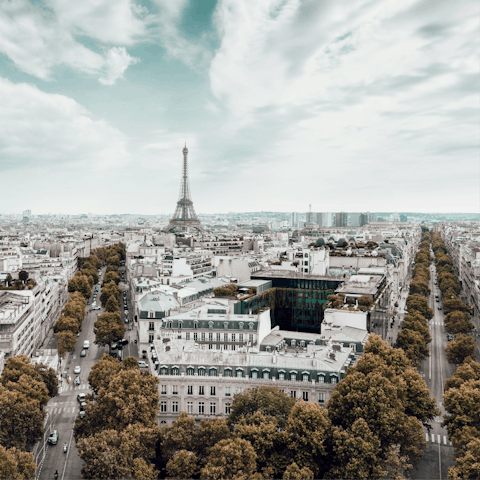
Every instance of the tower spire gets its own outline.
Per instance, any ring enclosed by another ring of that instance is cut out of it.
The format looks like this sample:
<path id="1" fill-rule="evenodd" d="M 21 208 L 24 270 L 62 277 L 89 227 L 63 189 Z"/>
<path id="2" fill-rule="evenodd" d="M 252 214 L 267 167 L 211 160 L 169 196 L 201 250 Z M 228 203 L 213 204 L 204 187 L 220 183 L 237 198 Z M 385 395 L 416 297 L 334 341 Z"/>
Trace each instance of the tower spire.
<path id="1" fill-rule="evenodd" d="M 193 206 L 193 202 L 190 195 L 190 189 L 188 175 L 188 151 L 185 141 L 185 146 L 182 151 L 183 155 L 183 160 L 182 177 L 180 187 L 180 193 L 175 212 L 169 223 L 167 230 L 171 232 L 184 232 L 190 230 L 202 231 L 201 224 L 197 217 Z"/>

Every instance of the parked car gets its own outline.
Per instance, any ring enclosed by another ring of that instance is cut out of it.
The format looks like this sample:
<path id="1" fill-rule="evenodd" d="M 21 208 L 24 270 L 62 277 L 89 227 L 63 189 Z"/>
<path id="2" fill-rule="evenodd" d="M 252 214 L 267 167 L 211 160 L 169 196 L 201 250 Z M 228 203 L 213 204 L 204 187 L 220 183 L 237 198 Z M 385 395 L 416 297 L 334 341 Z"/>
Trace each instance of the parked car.
<path id="1" fill-rule="evenodd" d="M 147 363 L 143 361 L 139 361 L 138 364 L 139 367 L 142 368 L 148 368 L 148 367 Z"/>
<path id="2" fill-rule="evenodd" d="M 81 372 L 81 368 L 80 366 L 76 366 L 74 370 L 75 375 L 76 374 L 80 374 Z"/>
<path id="3" fill-rule="evenodd" d="M 76 378 L 75 376 L 74 384 L 76 385 L 80 385 L 81 381 L 79 376 L 77 376 Z"/>
<path id="4" fill-rule="evenodd" d="M 81 403 L 85 401 L 86 394 L 85 393 L 81 393 L 77 395 L 77 400 L 80 404 Z"/>
<path id="5" fill-rule="evenodd" d="M 122 345 L 127 345 L 129 342 L 129 340 L 127 339 L 123 339 L 119 341 L 116 343 Z"/>
<path id="6" fill-rule="evenodd" d="M 53 430 L 47 440 L 48 444 L 55 445 L 58 443 L 59 436 L 57 430 Z"/>
<path id="7" fill-rule="evenodd" d="M 101 307 L 99 306 L 94 306 L 93 305 L 92 310 L 100 310 Z"/>
<path id="8" fill-rule="evenodd" d="M 442 310 L 442 306 L 438 306 L 438 310 Z"/>
<path id="9" fill-rule="evenodd" d="M 82 350 L 80 354 L 81 357 L 85 357 L 86 355 L 86 350 Z"/>
<path id="10" fill-rule="evenodd" d="M 85 412 L 82 408 L 79 413 L 79 418 L 82 419 L 85 417 Z"/>
<path id="11" fill-rule="evenodd" d="M 85 340 L 83 346 L 84 349 L 88 349 L 90 345 L 90 344 L 89 340 Z"/>

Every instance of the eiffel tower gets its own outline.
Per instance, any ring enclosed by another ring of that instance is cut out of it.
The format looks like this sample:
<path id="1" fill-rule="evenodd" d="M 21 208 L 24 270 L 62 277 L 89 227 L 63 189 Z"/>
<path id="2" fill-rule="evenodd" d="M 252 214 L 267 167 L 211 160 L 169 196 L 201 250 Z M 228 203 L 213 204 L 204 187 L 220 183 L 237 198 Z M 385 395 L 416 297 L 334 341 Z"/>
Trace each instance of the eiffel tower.
<path id="1" fill-rule="evenodd" d="M 190 194 L 190 190 L 188 176 L 188 150 L 185 143 L 183 151 L 183 163 L 182 178 L 180 188 L 180 193 L 175 212 L 168 225 L 166 230 L 173 233 L 192 231 L 202 231 L 201 223 L 198 219 L 195 212 Z"/>

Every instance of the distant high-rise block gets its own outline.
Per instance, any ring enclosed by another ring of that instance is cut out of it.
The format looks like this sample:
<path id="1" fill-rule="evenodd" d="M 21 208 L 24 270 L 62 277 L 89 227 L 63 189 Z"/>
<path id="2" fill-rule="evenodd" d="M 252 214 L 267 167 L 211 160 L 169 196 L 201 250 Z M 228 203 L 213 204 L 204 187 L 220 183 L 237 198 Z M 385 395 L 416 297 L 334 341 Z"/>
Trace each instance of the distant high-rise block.
<path id="1" fill-rule="evenodd" d="M 348 225 L 348 213 L 344 212 L 337 212 L 335 215 L 335 226 L 338 227 L 347 227 Z"/>

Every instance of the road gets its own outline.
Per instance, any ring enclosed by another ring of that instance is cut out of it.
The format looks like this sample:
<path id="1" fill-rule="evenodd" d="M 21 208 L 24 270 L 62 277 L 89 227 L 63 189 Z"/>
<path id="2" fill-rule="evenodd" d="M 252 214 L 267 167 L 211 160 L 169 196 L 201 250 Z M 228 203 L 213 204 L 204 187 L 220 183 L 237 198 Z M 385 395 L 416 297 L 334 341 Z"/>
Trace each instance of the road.
<path id="1" fill-rule="evenodd" d="M 63 371 L 71 376 L 70 384 L 63 378 L 59 391 L 59 396 L 52 398 L 46 407 L 47 414 L 45 435 L 43 440 L 36 446 L 34 450 L 39 468 L 37 479 L 53 479 L 56 469 L 61 480 L 74 480 L 81 479 L 81 469 L 83 462 L 78 455 L 73 433 L 74 422 L 79 412 L 79 404 L 76 397 L 78 393 L 91 393 L 87 379 L 92 366 L 99 360 L 104 353 L 108 353 L 108 347 L 102 347 L 95 345 L 93 327 L 97 315 L 105 312 L 102 306 L 100 310 L 92 311 L 91 305 L 87 305 L 85 318 L 73 353 L 68 354 L 63 364 Z M 132 339 L 125 349 L 125 356 L 135 356 L 138 360 L 138 350 Z M 59 440 L 57 445 L 46 445 L 46 440 L 52 430 L 57 430 L 59 434 Z M 74 375 L 73 371 L 76 366 L 81 366 L 80 377 L 82 383 L 78 386 L 73 385 Z M 83 349 L 84 340 L 90 340 L 90 348 L 86 350 L 86 357 L 80 357 L 80 353 Z M 126 332 L 125 338 L 133 339 L 136 332 L 132 330 Z M 53 337 L 46 348 L 56 348 L 56 341 Z M 62 452 L 65 441 L 68 446 L 67 453 Z M 97 297 L 99 304 L 100 292 L 99 290 Z M 122 319 L 124 319 L 123 308 L 122 310 Z M 103 274 L 106 269 L 102 269 Z"/>
<path id="2" fill-rule="evenodd" d="M 445 410 L 442 404 L 445 380 L 454 374 L 456 367 L 448 363 L 445 356 L 444 350 L 447 345 L 447 335 L 444 324 L 444 310 L 438 310 L 438 306 L 442 304 L 441 300 L 438 304 L 435 300 L 435 293 L 441 298 L 441 292 L 434 283 L 436 277 L 434 264 L 432 264 L 430 286 L 431 294 L 428 299 L 429 305 L 434 310 L 434 317 L 430 320 L 429 325 L 432 341 L 430 345 L 430 356 L 422 363 L 420 371 L 433 397 L 437 399 L 437 406 L 441 412 L 441 416 L 435 418 L 430 433 L 425 430 L 426 439 L 428 444 L 418 471 L 413 471 L 411 475 L 412 479 L 446 479 L 448 467 L 454 465 L 452 455 L 454 450 L 448 438 L 446 428 L 441 427 Z"/>

